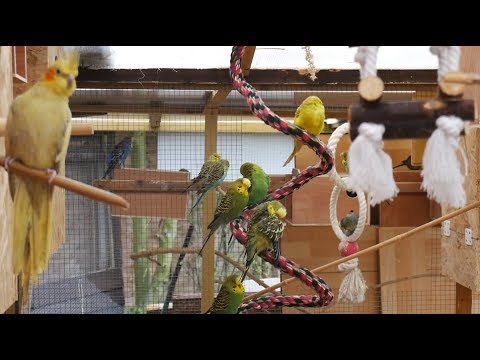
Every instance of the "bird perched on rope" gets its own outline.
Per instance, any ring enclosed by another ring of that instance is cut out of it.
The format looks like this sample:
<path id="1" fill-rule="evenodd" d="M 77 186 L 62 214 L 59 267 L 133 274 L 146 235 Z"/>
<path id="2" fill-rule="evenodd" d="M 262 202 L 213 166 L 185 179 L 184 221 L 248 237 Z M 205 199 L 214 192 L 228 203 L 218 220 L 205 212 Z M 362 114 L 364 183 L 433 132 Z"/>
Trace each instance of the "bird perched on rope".
<path id="1" fill-rule="evenodd" d="M 189 185 L 185 191 L 187 191 L 193 184 L 200 183 L 201 187 L 197 191 L 198 196 L 196 202 L 192 207 L 190 211 L 192 211 L 202 200 L 209 192 L 222 184 L 227 175 L 229 167 L 229 161 L 221 158 L 220 154 L 212 154 L 208 160 L 204 163 L 198 176 L 192 180 L 192 184 Z"/>
<path id="2" fill-rule="evenodd" d="M 249 179 L 251 183 L 251 187 L 249 189 L 249 198 L 248 205 L 255 204 L 260 202 L 266 198 L 270 185 L 270 178 L 259 165 L 250 162 L 246 162 L 240 167 L 240 172 L 244 177 Z"/>
<path id="3" fill-rule="evenodd" d="M 394 166 L 393 169 L 403 166 L 405 166 L 410 170 L 421 170 L 422 168 L 422 166 L 416 166 L 412 165 L 411 159 L 411 155 L 410 155 L 398 165 Z"/>
<path id="4" fill-rule="evenodd" d="M 342 218 L 339 224 L 342 231 L 346 236 L 351 236 L 354 232 L 356 228 L 358 221 L 359 215 L 352 210 L 349 213 Z"/>
<path id="5" fill-rule="evenodd" d="M 308 96 L 297 109 L 295 114 L 294 123 L 297 126 L 303 129 L 312 136 L 318 136 L 322 131 L 324 127 L 325 111 L 322 101 L 316 96 Z M 293 151 L 285 162 L 283 166 L 286 166 L 294 157 L 302 147 L 304 145 L 302 141 L 295 140 Z"/>
<path id="6" fill-rule="evenodd" d="M 348 152 L 346 151 L 340 153 L 341 161 L 342 164 L 346 173 L 348 174 L 349 173 L 348 162 Z"/>
<path id="7" fill-rule="evenodd" d="M 222 225 L 228 224 L 228 223 L 241 215 L 243 209 L 247 206 L 249 197 L 248 190 L 251 185 L 250 180 L 246 178 L 239 178 L 232 183 L 227 190 L 220 203 L 216 208 L 213 219 L 207 227 L 210 231 L 203 244 L 199 254 L 201 254 L 209 239 L 218 228 Z"/>
<path id="8" fill-rule="evenodd" d="M 53 187 L 50 183 L 56 175 L 65 173 L 65 159 L 71 135 L 71 112 L 69 106 L 69 98 L 76 89 L 76 79 L 78 75 L 79 49 L 74 49 L 52 64 L 32 87 L 22 94 L 16 97 L 11 105 L 7 119 L 5 143 L 7 157 L 5 167 L 7 171 L 10 164 L 16 160 L 31 168 L 41 169 L 50 174 L 49 184 L 9 172 L 10 191 L 14 204 L 13 231 L 13 269 L 15 274 L 21 274 L 24 305 L 28 299 L 29 281 L 32 277 L 35 285 L 38 281 L 38 276 L 47 267 L 51 249 L 53 223 L 52 204 Z"/>
<path id="9" fill-rule="evenodd" d="M 126 136 L 117 144 L 115 146 L 108 156 L 107 161 L 107 169 L 104 174 L 103 179 L 110 178 L 113 174 L 114 169 L 118 166 L 122 168 L 125 166 L 125 162 L 129 155 L 131 151 L 132 145 L 132 136 Z"/>
<path id="10" fill-rule="evenodd" d="M 242 302 L 244 298 L 245 294 L 245 290 L 242 282 L 238 276 L 234 275 L 229 275 L 224 281 L 219 292 L 212 305 L 204 314 L 237 314 L 238 308 Z"/>
<path id="11" fill-rule="evenodd" d="M 270 248 L 273 248 L 274 259 L 277 260 L 280 254 L 280 241 L 286 224 L 281 219 L 285 218 L 287 211 L 285 207 L 277 200 L 264 203 L 258 206 L 253 213 L 247 233 L 246 254 L 246 268 L 242 275 L 241 279 L 242 283 L 246 275 L 257 254 Z"/>

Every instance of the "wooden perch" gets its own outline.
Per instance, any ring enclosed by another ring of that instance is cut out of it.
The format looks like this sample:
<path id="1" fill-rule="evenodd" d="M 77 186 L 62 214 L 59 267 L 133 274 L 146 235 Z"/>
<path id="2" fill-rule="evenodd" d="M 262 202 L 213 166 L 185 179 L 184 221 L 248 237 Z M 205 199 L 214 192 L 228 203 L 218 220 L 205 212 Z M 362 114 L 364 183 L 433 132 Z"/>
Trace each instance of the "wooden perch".
<path id="1" fill-rule="evenodd" d="M 431 221 L 385 241 L 360 251 L 347 257 L 343 257 L 334 261 L 311 270 L 312 273 L 317 274 L 328 268 L 335 266 L 350 260 L 395 243 L 411 236 L 426 229 L 440 224 L 444 221 L 476 208 L 480 207 L 480 201 L 476 201 L 476 202 Z M 261 291 L 244 298 L 244 302 L 251 300 L 270 292 L 289 283 L 298 279 L 295 277 L 291 277 L 267 288 Z"/>
<path id="2" fill-rule="evenodd" d="M 474 73 L 454 72 L 450 72 L 446 74 L 445 74 L 442 79 L 443 82 L 454 83 L 468 84 L 472 84 L 475 82 L 480 82 L 480 74 Z"/>
<path id="3" fill-rule="evenodd" d="M 53 178 L 52 185 L 58 186 L 70 191 L 74 192 L 97 201 L 104 202 L 108 204 L 122 207 L 128 209 L 130 204 L 126 200 L 119 196 L 83 183 L 60 175 L 58 175 Z M 9 165 L 9 171 L 13 171 L 24 176 L 27 176 L 40 181 L 48 182 L 49 176 L 45 170 L 32 169 L 15 161 Z M 0 155 L 0 165 L 5 166 L 5 157 Z"/>
<path id="4" fill-rule="evenodd" d="M 358 135 L 358 128 L 362 123 L 367 122 L 381 124 L 385 124 L 385 132 L 382 139 L 421 138 L 428 138 L 436 128 L 436 119 L 442 115 L 454 115 L 459 117 L 465 121 L 474 121 L 474 100 L 452 99 L 450 100 L 412 101 L 398 101 L 354 104 L 349 107 L 350 131 L 351 140 L 354 140 Z"/>
<path id="5" fill-rule="evenodd" d="M 92 135 L 94 134 L 94 130 L 93 125 L 85 123 L 73 123 L 72 126 L 72 131 L 71 135 L 73 136 L 88 135 Z M 6 122 L 7 122 L 6 118 L 0 117 L 0 137 L 4 137 L 6 132 Z"/>

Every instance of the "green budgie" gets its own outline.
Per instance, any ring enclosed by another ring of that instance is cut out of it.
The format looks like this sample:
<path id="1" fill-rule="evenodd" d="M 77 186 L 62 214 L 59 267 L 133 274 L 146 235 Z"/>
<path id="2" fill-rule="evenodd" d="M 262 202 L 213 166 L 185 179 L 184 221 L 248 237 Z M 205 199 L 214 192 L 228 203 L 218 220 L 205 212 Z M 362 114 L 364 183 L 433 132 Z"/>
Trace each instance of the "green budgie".
<path id="1" fill-rule="evenodd" d="M 224 281 L 219 292 L 212 305 L 209 309 L 205 314 L 237 314 L 238 308 L 242 302 L 244 298 L 245 292 L 242 282 L 241 283 L 240 278 L 235 275 L 230 275 Z"/>
<path id="2" fill-rule="evenodd" d="M 216 153 L 213 153 L 208 159 L 208 160 L 204 162 L 199 173 L 196 177 L 192 179 L 192 183 L 186 188 L 184 192 L 188 191 L 190 187 L 199 182 L 203 183 L 206 179 L 208 174 L 209 173 L 212 166 L 214 164 L 218 162 L 222 159 L 220 154 Z"/>
<path id="3" fill-rule="evenodd" d="M 270 177 L 265 173 L 261 167 L 256 164 L 250 162 L 246 162 L 240 167 L 240 172 L 244 177 L 249 179 L 251 183 L 251 186 L 249 190 L 249 200 L 248 205 L 255 204 L 260 202 L 265 199 L 269 190 L 270 184 Z"/>
<path id="4" fill-rule="evenodd" d="M 246 264 L 246 269 L 242 275 L 242 283 L 246 275 L 246 274 L 257 254 L 272 247 L 274 254 L 274 258 L 277 259 L 280 254 L 280 240 L 286 225 L 281 219 L 285 217 L 287 213 L 286 209 L 280 202 L 275 200 L 262 204 L 254 210 L 248 230 L 247 235 L 246 253 L 247 257 Z"/>
<path id="5" fill-rule="evenodd" d="M 208 225 L 209 233 L 203 244 L 199 254 L 201 254 L 206 244 L 213 233 L 223 224 L 228 224 L 228 223 L 241 215 L 243 209 L 247 206 L 249 197 L 248 190 L 251 185 L 250 181 L 246 178 L 239 178 L 232 183 L 227 190 L 220 203 L 215 210 L 214 217 L 210 224 Z"/>
<path id="6" fill-rule="evenodd" d="M 217 187 L 221 185 L 225 178 L 227 174 L 230 165 L 228 160 L 221 159 L 221 160 L 211 163 L 208 169 L 209 171 L 204 175 L 205 179 L 202 186 L 197 192 L 198 197 L 194 205 L 192 206 L 191 211 L 199 204 L 206 194 Z"/>

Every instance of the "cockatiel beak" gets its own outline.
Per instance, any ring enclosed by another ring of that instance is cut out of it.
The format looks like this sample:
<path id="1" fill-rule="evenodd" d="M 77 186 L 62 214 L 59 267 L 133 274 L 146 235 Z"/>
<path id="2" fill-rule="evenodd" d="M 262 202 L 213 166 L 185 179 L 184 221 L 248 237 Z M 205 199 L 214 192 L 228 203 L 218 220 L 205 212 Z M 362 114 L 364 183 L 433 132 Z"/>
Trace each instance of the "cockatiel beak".
<path id="1" fill-rule="evenodd" d="M 75 79 L 75 77 L 74 76 L 70 74 L 71 75 L 67 75 L 66 80 L 67 78 L 67 87 L 70 88 L 71 88 Z"/>

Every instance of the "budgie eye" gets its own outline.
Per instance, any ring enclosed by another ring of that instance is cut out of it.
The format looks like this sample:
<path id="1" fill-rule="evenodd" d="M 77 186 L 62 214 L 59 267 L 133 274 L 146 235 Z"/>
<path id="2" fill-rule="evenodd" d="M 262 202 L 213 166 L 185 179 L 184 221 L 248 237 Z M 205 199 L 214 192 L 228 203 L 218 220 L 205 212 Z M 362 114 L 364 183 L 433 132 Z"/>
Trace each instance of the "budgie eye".
<path id="1" fill-rule="evenodd" d="M 61 74 L 60 68 L 59 70 L 57 67 L 56 72 L 56 74 L 59 75 Z"/>

